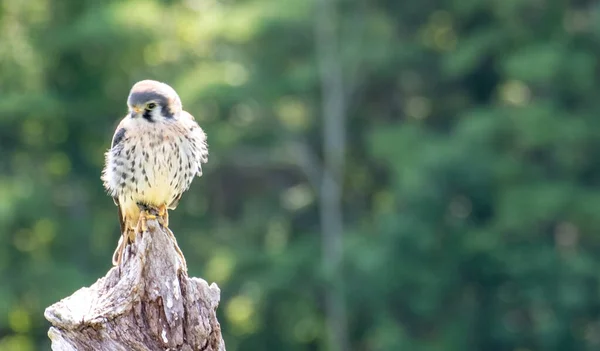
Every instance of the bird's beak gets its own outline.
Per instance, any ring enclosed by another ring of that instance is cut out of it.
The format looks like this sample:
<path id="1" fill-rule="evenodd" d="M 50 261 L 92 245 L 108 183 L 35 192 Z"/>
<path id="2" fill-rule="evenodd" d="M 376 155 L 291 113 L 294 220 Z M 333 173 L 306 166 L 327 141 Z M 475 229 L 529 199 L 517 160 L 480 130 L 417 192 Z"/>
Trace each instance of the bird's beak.
<path id="1" fill-rule="evenodd" d="M 132 106 L 132 111 L 136 114 L 140 114 L 138 113 L 142 112 L 143 108 L 142 108 L 138 106 L 134 106 L 133 108 Z"/>

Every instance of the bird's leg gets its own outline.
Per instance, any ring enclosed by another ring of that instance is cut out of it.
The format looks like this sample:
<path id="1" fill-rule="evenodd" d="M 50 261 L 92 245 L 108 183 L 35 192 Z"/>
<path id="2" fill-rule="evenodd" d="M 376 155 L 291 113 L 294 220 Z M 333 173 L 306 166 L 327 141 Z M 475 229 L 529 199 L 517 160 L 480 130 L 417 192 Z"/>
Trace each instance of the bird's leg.
<path id="1" fill-rule="evenodd" d="M 162 204 L 158 209 L 158 215 L 162 222 L 163 227 L 168 227 L 169 224 L 168 211 L 166 204 Z"/>
<path id="2" fill-rule="evenodd" d="M 145 210 L 141 210 L 140 212 L 138 221 L 135 232 L 138 232 L 142 233 L 148 230 L 147 223 L 146 211 Z"/>
<path id="3" fill-rule="evenodd" d="M 147 205 L 142 203 L 137 203 L 138 206 L 140 210 L 140 213 L 138 222 L 137 231 L 144 232 L 148 230 L 147 224 L 147 220 L 150 219 L 155 219 L 158 217 L 150 212 L 151 208 Z"/>
<path id="4" fill-rule="evenodd" d="M 140 210 L 140 215 L 144 214 L 147 219 L 155 219 L 158 217 L 154 214 L 150 212 L 155 212 L 153 207 L 142 203 L 137 203 L 137 205 Z"/>

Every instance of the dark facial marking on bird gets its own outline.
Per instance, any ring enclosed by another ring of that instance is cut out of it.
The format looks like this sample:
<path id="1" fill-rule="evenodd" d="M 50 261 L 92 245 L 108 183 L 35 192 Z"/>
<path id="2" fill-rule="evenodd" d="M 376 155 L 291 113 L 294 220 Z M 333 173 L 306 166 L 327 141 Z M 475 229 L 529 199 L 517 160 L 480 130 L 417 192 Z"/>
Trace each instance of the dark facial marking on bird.
<path id="1" fill-rule="evenodd" d="M 125 128 L 121 128 L 114 135 L 112 143 L 111 148 L 113 148 L 117 145 L 122 142 L 125 137 L 126 130 L 125 129 Z"/>
<path id="2" fill-rule="evenodd" d="M 151 110 L 145 109 L 142 115 L 143 118 L 149 122 L 153 123 L 154 121 L 151 114 Z"/>
<path id="3" fill-rule="evenodd" d="M 163 116 L 167 119 L 172 119 L 174 118 L 174 114 L 173 113 L 167 105 L 161 105 L 161 111 Z"/>

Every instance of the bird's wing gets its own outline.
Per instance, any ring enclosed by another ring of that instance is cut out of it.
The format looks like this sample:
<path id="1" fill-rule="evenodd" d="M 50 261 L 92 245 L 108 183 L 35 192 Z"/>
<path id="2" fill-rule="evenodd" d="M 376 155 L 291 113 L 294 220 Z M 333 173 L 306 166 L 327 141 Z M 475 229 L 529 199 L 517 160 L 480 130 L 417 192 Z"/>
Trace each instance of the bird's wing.
<path id="1" fill-rule="evenodd" d="M 125 220 L 123 212 L 122 214 L 120 203 L 118 197 L 114 196 L 116 197 L 113 197 L 113 200 L 116 205 L 118 210 L 118 214 L 120 227 L 121 233 L 124 233 L 125 231 Z"/>
<path id="2" fill-rule="evenodd" d="M 115 150 L 122 147 L 122 145 L 121 144 L 126 137 L 126 133 L 127 133 L 125 126 L 124 128 L 125 116 L 117 126 L 111 142 L 111 148 L 110 152 L 114 152 L 114 150 Z M 113 200 L 115 204 L 115 205 L 119 206 L 118 199 L 116 196 L 113 196 Z"/>
<path id="3" fill-rule="evenodd" d="M 178 193 L 180 194 L 177 194 L 173 201 L 168 205 L 168 209 L 173 210 L 177 207 L 182 195 L 182 193 Z"/>
<path id="4" fill-rule="evenodd" d="M 124 127 L 125 117 L 121 121 L 118 125 L 113 136 L 111 143 L 111 150 L 121 147 L 121 143 L 122 143 L 126 136 L 126 128 Z M 113 200 L 118 209 L 118 214 L 121 233 L 124 233 L 125 229 L 125 221 L 124 216 L 122 212 L 119 200 L 117 196 L 113 196 Z"/>
<path id="5" fill-rule="evenodd" d="M 202 175 L 201 163 L 208 163 L 208 157 L 209 153 L 208 149 L 207 138 L 205 133 L 195 120 L 195 118 L 189 113 L 183 110 L 181 114 L 181 119 L 184 125 L 189 131 L 191 134 L 193 140 L 194 138 L 197 154 L 198 168 L 197 175 L 200 176 Z"/>
<path id="6" fill-rule="evenodd" d="M 121 120 L 121 121 L 117 126 L 111 142 L 111 149 L 115 149 L 114 148 L 119 146 L 126 136 L 126 129 L 124 125 L 127 117 L 126 117 Z"/>

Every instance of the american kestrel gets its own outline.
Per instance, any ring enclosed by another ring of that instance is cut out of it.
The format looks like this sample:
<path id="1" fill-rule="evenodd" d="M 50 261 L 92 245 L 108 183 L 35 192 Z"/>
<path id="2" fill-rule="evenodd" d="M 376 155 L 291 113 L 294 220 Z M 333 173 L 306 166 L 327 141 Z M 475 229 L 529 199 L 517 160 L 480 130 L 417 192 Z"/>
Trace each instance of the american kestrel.
<path id="1" fill-rule="evenodd" d="M 183 192 L 187 190 L 195 176 L 202 176 L 202 164 L 208 161 L 208 150 L 206 136 L 191 114 L 182 110 L 182 103 L 176 91 L 166 83 L 150 80 L 143 80 L 132 86 L 127 102 L 129 112 L 118 125 L 114 134 L 110 150 L 106 153 L 105 166 L 101 177 L 105 186 L 118 208 L 122 236 L 113 257 L 113 265 L 119 265 L 126 245 L 134 240 L 136 228 L 139 230 L 146 218 L 154 218 L 146 210 L 156 207 L 164 225 L 168 226 L 167 210 L 176 208 Z"/>

